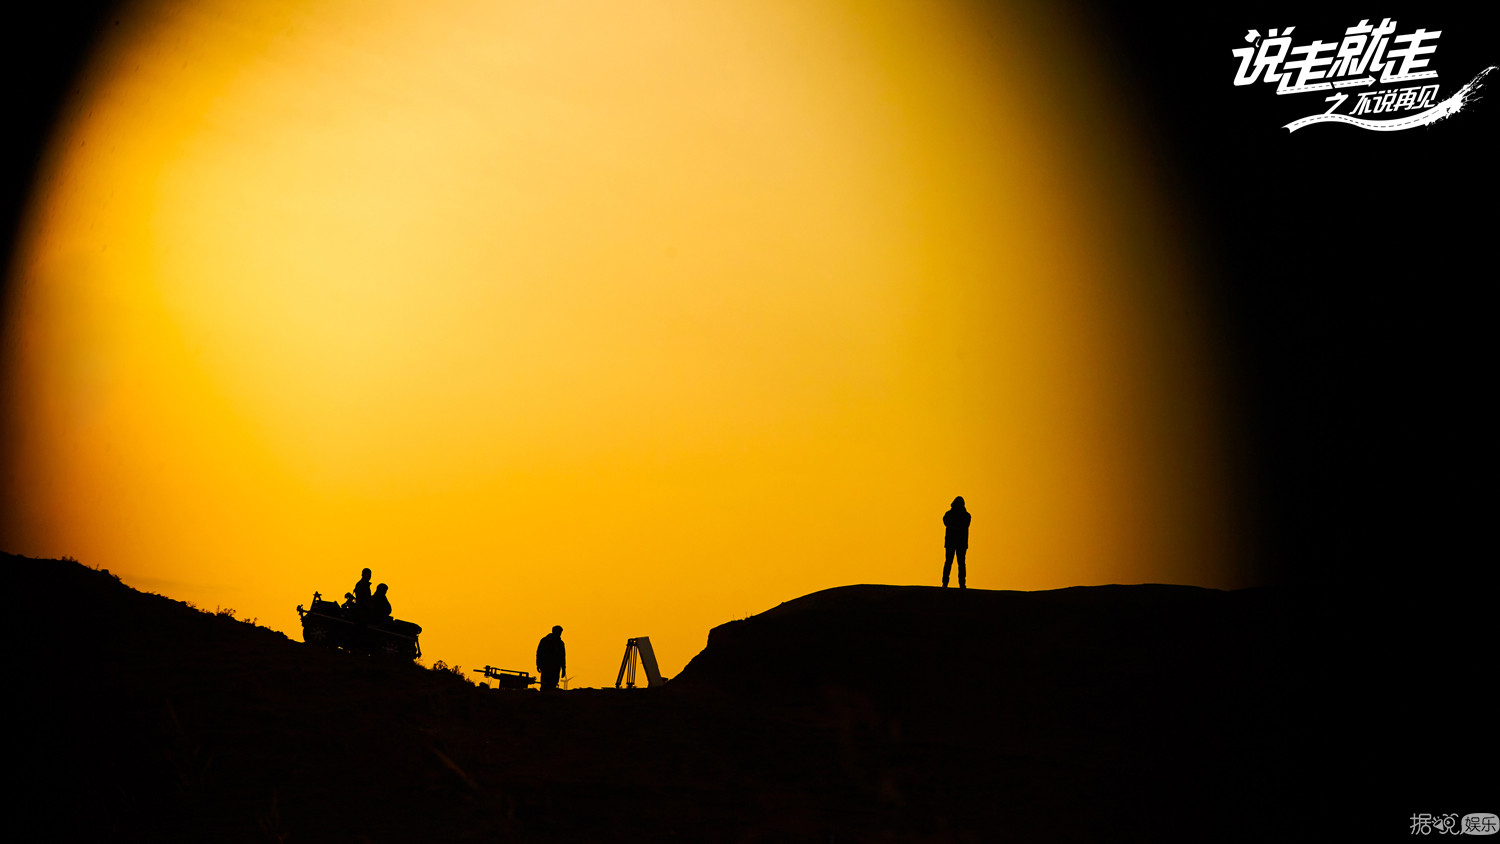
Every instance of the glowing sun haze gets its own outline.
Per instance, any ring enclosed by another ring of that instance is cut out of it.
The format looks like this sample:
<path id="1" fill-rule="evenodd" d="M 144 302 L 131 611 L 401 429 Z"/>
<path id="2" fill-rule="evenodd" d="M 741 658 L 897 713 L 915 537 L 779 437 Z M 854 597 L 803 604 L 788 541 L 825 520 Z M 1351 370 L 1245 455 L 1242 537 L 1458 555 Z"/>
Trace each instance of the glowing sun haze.
<path id="1" fill-rule="evenodd" d="M 1025 589 L 1146 580 L 1234 587 L 1215 395 L 1179 233 L 1083 35 L 1045 9 L 930 2 L 298 2 L 141 3 L 108 34 L 59 126 L 17 254 L 5 332 L 8 450 L 1 548 L 107 566 L 132 584 L 299 634 L 293 605 L 350 589 L 364 565 L 388 585 L 396 616 L 421 623 L 427 660 L 530 669 L 537 638 L 563 624 L 574 685 L 612 685 L 627 636 L 650 635 L 669 676 L 702 648 L 708 628 L 824 587 L 863 582 L 936 584 L 942 564 L 942 511 L 960 494 L 973 512 L 970 586 Z"/>

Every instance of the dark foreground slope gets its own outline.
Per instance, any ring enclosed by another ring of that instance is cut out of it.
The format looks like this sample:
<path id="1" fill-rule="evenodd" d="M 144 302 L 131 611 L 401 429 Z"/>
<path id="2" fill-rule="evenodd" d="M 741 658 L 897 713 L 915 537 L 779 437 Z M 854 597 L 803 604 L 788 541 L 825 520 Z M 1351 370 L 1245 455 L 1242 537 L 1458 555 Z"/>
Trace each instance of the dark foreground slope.
<path id="1" fill-rule="evenodd" d="M 792 706 L 827 714 L 825 723 L 839 739 L 847 773 L 897 805 L 906 801 L 974 829 L 1027 830 L 1023 840 L 1074 826 L 1113 838 L 1133 829 L 1149 836 L 1167 814 L 1176 823 L 1216 829 L 1225 817 L 1237 820 L 1216 839 L 1240 837 L 1285 813 L 1291 748 L 1286 665 L 1282 664 L 1285 623 L 1265 591 L 1226 592 L 1168 585 L 1085 587 L 1030 593 L 864 585 L 833 589 L 794 600 L 760 615 L 713 629 L 708 646 L 674 682 L 690 687 L 701 683 L 767 706 Z"/>
<path id="2" fill-rule="evenodd" d="M 12 767 L 26 774 L 5 821 L 8 840 L 55 839 L 241 841 L 870 841 L 1205 840 L 1287 840 L 1292 757 L 1288 674 L 1278 665 L 1281 622 L 1275 594 L 1163 586 L 1097 587 L 1030 593 L 855 585 L 811 595 L 712 631 L 708 647 L 670 684 L 654 691 L 579 690 L 555 693 L 482 691 L 453 675 L 317 649 L 276 633 L 129 589 L 110 575 L 72 563 L 5 557 L 3 569 L 17 601 L 10 619 L 22 655 L 13 686 Z"/>

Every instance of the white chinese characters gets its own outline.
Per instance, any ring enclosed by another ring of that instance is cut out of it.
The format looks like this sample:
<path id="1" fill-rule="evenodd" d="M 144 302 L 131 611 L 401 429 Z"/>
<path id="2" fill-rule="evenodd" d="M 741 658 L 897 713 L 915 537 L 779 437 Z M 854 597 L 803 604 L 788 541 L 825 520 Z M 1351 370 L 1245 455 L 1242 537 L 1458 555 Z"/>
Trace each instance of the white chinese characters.
<path id="1" fill-rule="evenodd" d="M 1249 29 L 1244 39 L 1252 45 L 1230 50 L 1239 63 L 1233 81 L 1238 88 L 1261 82 L 1274 84 L 1277 96 L 1317 92 L 1329 94 L 1322 101 L 1332 104 L 1325 110 L 1284 125 L 1290 132 L 1316 123 L 1340 122 L 1375 131 L 1396 131 L 1430 124 L 1454 115 L 1479 97 L 1474 94 L 1492 67 L 1483 69 L 1470 82 L 1439 102 L 1438 71 L 1431 66 L 1443 31 L 1423 27 L 1398 35 L 1398 22 L 1386 17 L 1376 26 L 1367 19 L 1345 29 L 1342 39 L 1294 45 L 1295 27 L 1273 28 L 1263 37 L 1257 29 Z M 1357 92 L 1346 112 L 1341 110 L 1352 98 L 1346 89 L 1392 86 Z M 1420 85 L 1400 84 L 1429 81 L 1433 83 Z"/>

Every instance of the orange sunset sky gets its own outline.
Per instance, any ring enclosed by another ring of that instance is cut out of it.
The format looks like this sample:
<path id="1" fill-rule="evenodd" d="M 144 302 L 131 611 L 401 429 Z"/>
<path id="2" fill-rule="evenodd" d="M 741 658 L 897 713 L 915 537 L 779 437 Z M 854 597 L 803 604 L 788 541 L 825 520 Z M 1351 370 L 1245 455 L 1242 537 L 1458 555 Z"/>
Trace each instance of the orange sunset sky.
<path id="1" fill-rule="evenodd" d="M 563 624 L 573 687 L 612 685 L 627 637 L 649 635 L 668 676 L 703 648 L 709 628 L 816 590 L 850 583 L 937 584 L 942 566 L 942 511 L 961 494 L 972 512 L 970 587 L 1026 590 L 1121 581 L 1247 586 L 1237 560 L 1222 392 L 1187 224 L 1153 170 L 1121 82 L 1108 74 L 1086 26 L 1045 3 L 845 2 L 758 0 L 605 2 L 196 0 L 128 5 L 104 37 L 61 118 L 18 243 L 4 328 L 5 498 L 0 549 L 106 567 L 135 587 L 246 616 L 300 638 L 295 605 L 349 590 L 365 565 L 389 586 L 396 616 L 422 624 L 425 661 L 531 669 L 536 640 Z"/>

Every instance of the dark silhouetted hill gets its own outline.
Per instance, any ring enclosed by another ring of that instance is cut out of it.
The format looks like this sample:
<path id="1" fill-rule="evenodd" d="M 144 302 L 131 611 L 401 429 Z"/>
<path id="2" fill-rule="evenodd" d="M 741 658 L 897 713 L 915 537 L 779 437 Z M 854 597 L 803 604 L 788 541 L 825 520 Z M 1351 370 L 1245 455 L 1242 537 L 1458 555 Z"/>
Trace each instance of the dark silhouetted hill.
<path id="1" fill-rule="evenodd" d="M 1279 841 L 1305 838 L 1304 814 L 1324 799 L 1309 792 L 1327 748 L 1307 748 L 1327 710 L 1286 659 L 1292 648 L 1287 602 L 1273 590 L 1221 591 L 1162 585 L 1084 587 L 1032 593 L 855 585 L 809 595 L 711 631 L 707 648 L 662 689 L 490 692 L 444 672 L 304 646 L 275 632 L 130 589 L 108 573 L 73 563 L 6 556 L 3 562 L 12 597 L 11 642 L 22 654 L 12 676 L 12 768 L 24 772 L 6 819 L 8 840 L 330 841 Z M 1324 793 L 1348 794 L 1347 781 Z"/>

